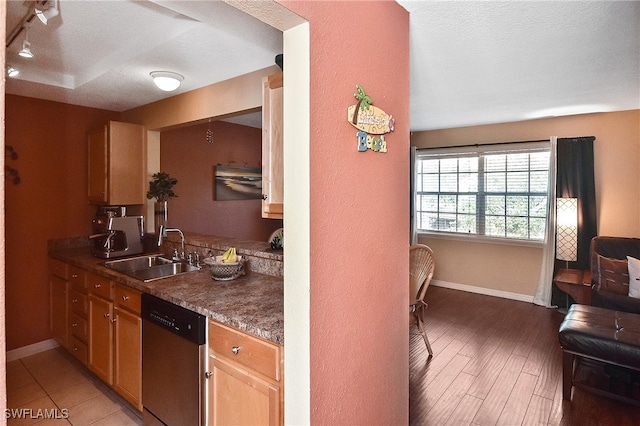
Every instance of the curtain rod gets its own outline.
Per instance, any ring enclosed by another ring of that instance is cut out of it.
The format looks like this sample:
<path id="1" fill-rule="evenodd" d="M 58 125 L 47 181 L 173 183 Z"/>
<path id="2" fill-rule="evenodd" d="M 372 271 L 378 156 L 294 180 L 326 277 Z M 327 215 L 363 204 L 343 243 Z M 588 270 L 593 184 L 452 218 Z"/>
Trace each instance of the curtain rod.
<path id="1" fill-rule="evenodd" d="M 488 146 L 493 146 L 509 144 L 520 144 L 531 143 L 548 142 L 550 139 L 545 139 L 541 140 L 518 141 L 508 142 L 498 142 L 482 144 L 471 144 L 450 146 L 430 147 L 416 147 L 419 149 L 435 149 L 456 148 L 460 148 Z M 559 140 L 570 140 L 574 139 L 576 140 L 585 139 L 589 139 L 593 142 L 596 138 L 593 136 L 587 136 L 585 137 L 557 138 Z"/>

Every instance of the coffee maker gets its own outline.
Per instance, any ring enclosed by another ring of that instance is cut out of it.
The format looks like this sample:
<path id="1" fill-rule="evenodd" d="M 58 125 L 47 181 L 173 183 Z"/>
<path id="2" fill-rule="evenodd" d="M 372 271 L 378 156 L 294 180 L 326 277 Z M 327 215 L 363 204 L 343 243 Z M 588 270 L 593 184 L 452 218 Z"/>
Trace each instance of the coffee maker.
<path id="1" fill-rule="evenodd" d="M 93 220 L 93 235 L 88 236 L 92 243 L 92 253 L 95 257 L 104 258 L 111 258 L 143 253 L 144 225 L 144 220 L 143 216 L 126 216 L 126 207 L 116 206 L 105 206 L 98 208 L 96 215 Z"/>

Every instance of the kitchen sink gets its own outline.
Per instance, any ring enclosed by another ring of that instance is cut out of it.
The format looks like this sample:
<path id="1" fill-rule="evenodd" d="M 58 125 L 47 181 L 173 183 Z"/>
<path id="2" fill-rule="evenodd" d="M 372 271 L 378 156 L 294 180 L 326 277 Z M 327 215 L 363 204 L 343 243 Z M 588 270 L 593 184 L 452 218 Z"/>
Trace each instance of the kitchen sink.
<path id="1" fill-rule="evenodd" d="M 134 278 L 147 282 L 163 278 L 170 277 L 200 270 L 200 267 L 191 265 L 184 261 L 175 261 L 166 258 L 161 255 L 146 255 L 129 258 L 113 260 L 105 262 L 105 266 Z"/>

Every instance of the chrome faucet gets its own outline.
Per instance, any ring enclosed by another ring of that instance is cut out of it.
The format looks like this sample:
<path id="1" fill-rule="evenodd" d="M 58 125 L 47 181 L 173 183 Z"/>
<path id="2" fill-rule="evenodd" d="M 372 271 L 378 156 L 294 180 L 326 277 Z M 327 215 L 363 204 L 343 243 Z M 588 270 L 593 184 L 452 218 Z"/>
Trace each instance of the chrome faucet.
<path id="1" fill-rule="evenodd" d="M 162 239 L 167 237 L 167 232 L 176 232 L 180 234 L 181 240 L 181 251 L 178 257 L 174 255 L 174 260 L 185 260 L 185 241 L 183 232 L 177 228 L 167 228 L 163 225 L 161 225 L 159 230 L 158 243 L 158 247 L 160 247 L 162 243 Z"/>
<path id="2" fill-rule="evenodd" d="M 112 251 L 115 240 L 117 233 L 123 231 L 113 230 L 107 230 L 107 232 L 90 235 L 88 238 L 91 240 L 99 238 L 104 238 L 103 248 L 107 251 Z M 125 250 L 128 247 L 124 247 Z M 126 238 L 125 243 L 126 245 Z"/>

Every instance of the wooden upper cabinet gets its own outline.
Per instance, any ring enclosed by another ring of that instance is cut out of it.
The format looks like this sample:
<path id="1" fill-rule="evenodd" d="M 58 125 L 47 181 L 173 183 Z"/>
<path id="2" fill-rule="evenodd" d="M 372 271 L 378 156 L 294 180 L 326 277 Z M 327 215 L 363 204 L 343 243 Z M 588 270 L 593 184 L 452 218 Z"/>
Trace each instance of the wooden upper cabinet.
<path id="1" fill-rule="evenodd" d="M 283 166 L 283 73 L 277 73 L 263 78 L 262 134 L 262 189 L 263 193 L 262 210 L 262 218 L 283 219 L 283 189 L 284 185 Z"/>
<path id="2" fill-rule="evenodd" d="M 144 204 L 146 200 L 146 130 L 144 126 L 122 122 L 110 121 L 109 123 L 90 132 L 88 138 L 88 199 L 90 204 L 107 205 L 123 205 Z"/>

